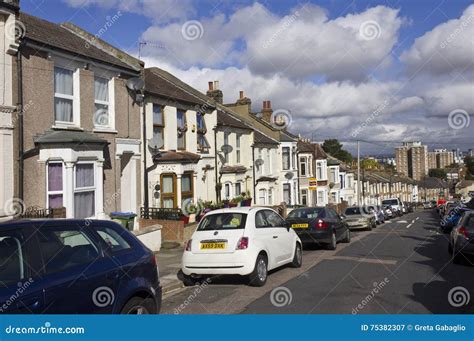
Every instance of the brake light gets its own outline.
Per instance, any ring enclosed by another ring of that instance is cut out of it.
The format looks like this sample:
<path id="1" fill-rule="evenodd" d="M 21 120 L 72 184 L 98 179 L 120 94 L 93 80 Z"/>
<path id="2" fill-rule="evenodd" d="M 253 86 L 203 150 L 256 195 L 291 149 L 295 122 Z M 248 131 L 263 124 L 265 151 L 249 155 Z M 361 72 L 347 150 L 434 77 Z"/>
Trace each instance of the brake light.
<path id="1" fill-rule="evenodd" d="M 316 225 L 316 228 L 319 229 L 325 229 L 329 227 L 328 223 L 320 219 L 319 219 Z"/>
<path id="2" fill-rule="evenodd" d="M 461 226 L 458 230 L 459 234 L 463 235 L 466 239 L 470 239 L 468 238 L 467 229 L 463 226 Z"/>
<path id="3" fill-rule="evenodd" d="M 191 251 L 192 239 L 188 240 L 185 247 L 185 251 Z"/>
<path id="4" fill-rule="evenodd" d="M 248 248 L 249 240 L 249 238 L 247 237 L 241 237 L 238 242 L 236 249 L 239 250 L 243 250 Z"/>
<path id="5" fill-rule="evenodd" d="M 152 265 L 156 267 L 157 266 L 157 262 L 155 254 L 152 254 L 151 257 L 151 261 Z"/>

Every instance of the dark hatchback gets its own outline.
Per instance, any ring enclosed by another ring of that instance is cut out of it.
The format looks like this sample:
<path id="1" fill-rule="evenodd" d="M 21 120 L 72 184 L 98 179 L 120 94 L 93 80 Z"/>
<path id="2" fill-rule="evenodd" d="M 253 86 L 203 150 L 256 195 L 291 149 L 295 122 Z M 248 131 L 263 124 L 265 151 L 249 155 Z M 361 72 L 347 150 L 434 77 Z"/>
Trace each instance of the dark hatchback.
<path id="1" fill-rule="evenodd" d="M 340 241 L 349 243 L 351 238 L 351 233 L 346 223 L 341 218 L 333 208 L 321 207 L 308 207 L 295 209 L 289 213 L 286 219 L 289 226 L 293 228 L 304 244 L 312 243 L 325 244 L 329 250 L 335 250 L 338 242 Z"/>
<path id="2" fill-rule="evenodd" d="M 461 218 L 457 226 L 451 231 L 449 244 L 448 248 L 448 252 L 452 255 L 452 259 L 453 263 L 458 264 L 462 264 L 463 262 L 470 263 L 474 264 L 473 257 L 474 259 L 474 211 L 466 211 Z"/>
<path id="3" fill-rule="evenodd" d="M 155 255 L 132 234 L 116 223 L 110 221 L 57 219 L 49 220 L 14 221 L 0 224 L 0 313 L 90 314 L 103 313 L 111 314 L 118 313 L 135 314 L 158 313 L 161 305 L 161 289 Z"/>

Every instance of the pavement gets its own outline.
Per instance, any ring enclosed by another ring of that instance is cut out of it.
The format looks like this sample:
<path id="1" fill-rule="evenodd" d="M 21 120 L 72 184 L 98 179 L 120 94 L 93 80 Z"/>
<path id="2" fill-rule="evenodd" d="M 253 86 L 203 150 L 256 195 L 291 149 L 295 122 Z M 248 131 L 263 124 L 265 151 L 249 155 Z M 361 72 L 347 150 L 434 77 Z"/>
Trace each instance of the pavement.
<path id="1" fill-rule="evenodd" d="M 369 232 L 354 232 L 351 244 L 338 244 L 337 250 L 330 251 L 317 248 L 305 249 L 302 268 L 296 269 L 284 267 L 271 272 L 264 287 L 257 288 L 247 286 L 241 277 L 219 277 L 195 287 L 179 288 L 168 292 L 163 301 L 162 313 L 167 314 L 289 314 L 409 314 L 434 313 L 459 314 L 474 313 L 474 267 L 469 265 L 453 265 L 447 250 L 447 235 L 439 233 L 439 219 L 434 210 L 421 210 L 390 221 Z M 164 255 L 161 259 L 169 262 L 168 269 L 176 269 L 177 263 Z M 162 278 L 166 275 L 159 262 Z"/>

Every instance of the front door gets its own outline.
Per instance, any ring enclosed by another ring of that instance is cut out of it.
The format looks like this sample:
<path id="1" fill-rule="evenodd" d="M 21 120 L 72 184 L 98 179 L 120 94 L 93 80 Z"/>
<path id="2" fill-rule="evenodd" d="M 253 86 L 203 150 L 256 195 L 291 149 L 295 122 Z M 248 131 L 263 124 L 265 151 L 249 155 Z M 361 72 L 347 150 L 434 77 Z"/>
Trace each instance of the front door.
<path id="1" fill-rule="evenodd" d="M 120 161 L 121 167 L 121 175 L 120 179 L 121 183 L 121 212 L 135 212 L 137 208 L 137 195 L 136 180 L 137 176 L 136 169 L 136 161 L 133 157 L 133 153 L 124 153 L 121 157 Z"/>
<path id="2" fill-rule="evenodd" d="M 161 190 L 161 195 L 160 204 L 161 208 L 177 208 L 177 197 L 176 174 L 162 174 L 160 178 Z"/>

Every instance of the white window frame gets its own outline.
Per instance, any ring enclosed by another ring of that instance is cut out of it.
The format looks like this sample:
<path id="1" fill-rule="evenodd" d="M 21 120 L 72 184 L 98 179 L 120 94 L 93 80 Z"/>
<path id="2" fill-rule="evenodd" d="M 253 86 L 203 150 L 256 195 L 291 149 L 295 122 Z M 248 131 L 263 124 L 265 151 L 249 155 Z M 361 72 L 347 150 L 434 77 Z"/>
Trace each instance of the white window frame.
<path id="1" fill-rule="evenodd" d="M 301 189 L 301 205 L 305 205 L 308 206 L 308 190 L 306 189 Z M 306 199 L 304 201 L 307 203 L 303 204 L 303 197 L 304 198 Z"/>
<path id="2" fill-rule="evenodd" d="M 61 128 L 76 127 L 80 127 L 80 80 L 79 69 L 72 67 L 67 62 L 63 62 L 59 61 L 55 61 L 53 68 L 53 89 L 54 93 L 53 104 L 54 127 Z M 55 68 L 60 68 L 66 70 L 71 71 L 73 76 L 73 95 L 69 95 L 58 93 L 56 93 L 54 88 L 55 86 L 54 82 L 55 72 Z M 72 122 L 66 121 L 60 121 L 56 120 L 56 111 L 55 107 L 54 98 L 60 98 L 70 100 L 72 100 L 72 112 L 73 118 Z"/>
<path id="3" fill-rule="evenodd" d="M 240 133 L 236 133 L 236 164 L 240 164 L 241 162 L 241 146 L 242 134 Z"/>
<path id="4" fill-rule="evenodd" d="M 224 134 L 224 145 L 229 145 L 229 138 L 231 133 L 227 131 L 225 131 Z M 227 164 L 229 164 L 230 156 L 231 153 L 224 153 L 224 157 L 226 165 Z"/>
<path id="5" fill-rule="evenodd" d="M 270 187 L 268 191 L 268 205 L 273 205 L 273 187 Z"/>
<path id="6" fill-rule="evenodd" d="M 259 204 L 262 205 L 266 205 L 267 197 L 267 193 L 266 189 L 262 188 L 263 189 L 259 189 L 258 196 L 259 194 Z"/>
<path id="7" fill-rule="evenodd" d="M 226 182 L 224 185 L 224 199 L 226 200 L 230 200 L 232 197 L 232 183 L 230 182 Z M 228 196 L 227 193 L 227 188 L 228 190 Z"/>
<path id="8" fill-rule="evenodd" d="M 236 196 L 242 194 L 242 183 L 241 181 L 237 181 L 234 185 L 234 192 Z M 240 186 L 239 191 L 237 191 L 237 186 Z"/>
<path id="9" fill-rule="evenodd" d="M 301 176 L 308 176 L 308 164 L 307 160 L 308 160 L 306 156 L 303 156 L 299 157 L 299 163 L 301 172 Z M 304 168 L 300 167 L 304 164 L 305 171 L 303 174 L 302 169 Z"/>
<path id="10" fill-rule="evenodd" d="M 94 74 L 94 104 L 107 105 L 108 107 L 108 116 L 109 125 L 97 125 L 94 119 L 94 131 L 115 131 L 115 94 L 114 89 L 115 85 L 115 81 L 114 77 L 108 77 L 104 75 L 100 75 Z M 108 101 L 103 101 L 95 99 L 95 78 L 100 78 L 108 81 Z"/>
<path id="11" fill-rule="evenodd" d="M 75 194 L 78 193 L 90 192 L 94 191 L 94 216 L 97 215 L 97 184 L 96 163 L 92 161 L 79 161 L 74 164 L 73 181 L 73 204 L 74 202 L 72 209 L 74 213 L 75 209 Z M 94 186 L 92 187 L 84 187 L 78 188 L 76 182 L 76 177 L 77 165 L 82 165 L 84 164 L 92 164 L 93 166 L 93 172 Z"/>
<path id="12" fill-rule="evenodd" d="M 54 160 L 46 162 L 46 207 L 48 208 L 50 207 L 49 200 L 49 196 L 52 195 L 56 195 L 61 194 L 63 199 L 63 207 L 65 207 L 65 175 L 66 177 L 65 170 L 65 166 L 63 162 L 59 160 L 56 161 Z M 49 191 L 49 165 L 52 164 L 61 164 L 62 168 L 62 190 L 60 191 Z"/>

